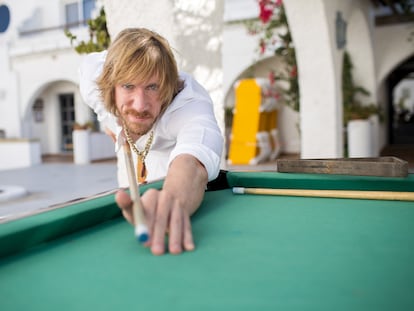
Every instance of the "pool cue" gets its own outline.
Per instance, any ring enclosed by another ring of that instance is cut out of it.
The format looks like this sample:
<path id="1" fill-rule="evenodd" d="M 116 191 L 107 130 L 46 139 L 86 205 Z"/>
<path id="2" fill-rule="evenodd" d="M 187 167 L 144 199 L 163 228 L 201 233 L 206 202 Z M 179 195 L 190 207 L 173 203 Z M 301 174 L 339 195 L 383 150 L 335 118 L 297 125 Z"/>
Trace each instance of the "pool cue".
<path id="1" fill-rule="evenodd" d="M 140 197 L 139 189 L 137 181 L 129 143 L 125 141 L 124 148 L 125 159 L 128 176 L 130 193 L 133 204 L 132 210 L 135 229 L 135 235 L 138 241 L 143 243 L 147 241 L 149 237 L 148 230 L 145 220 L 145 218 L 141 204 Z"/>
<path id="2" fill-rule="evenodd" d="M 386 200 L 409 201 L 414 201 L 414 192 L 404 192 L 382 191 L 369 191 L 347 190 L 321 190 L 299 189 L 281 189 L 259 188 L 255 188 L 233 187 L 233 193 L 238 194 L 254 194 L 263 195 L 286 196 L 318 197 L 331 198 L 363 199 L 374 200 Z"/>

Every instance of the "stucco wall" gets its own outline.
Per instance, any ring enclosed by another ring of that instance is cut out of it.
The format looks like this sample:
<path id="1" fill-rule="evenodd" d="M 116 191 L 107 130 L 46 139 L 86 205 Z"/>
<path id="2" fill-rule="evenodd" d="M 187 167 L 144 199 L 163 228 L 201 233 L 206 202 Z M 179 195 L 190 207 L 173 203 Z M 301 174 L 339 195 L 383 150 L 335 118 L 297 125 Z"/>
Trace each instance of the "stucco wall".
<path id="1" fill-rule="evenodd" d="M 286 11 L 295 47 L 297 59 L 301 101 L 300 121 L 301 125 L 301 157 L 305 158 L 326 157 L 337 157 L 342 155 L 342 128 L 340 121 L 342 115 L 338 105 L 340 101 L 340 84 L 338 80 L 337 53 L 334 43 L 334 32 L 335 15 L 334 4 L 319 0 L 310 0 L 305 2 L 298 0 L 291 0 L 285 3 Z"/>
<path id="2" fill-rule="evenodd" d="M 414 41 L 408 41 L 410 32 L 414 31 L 414 27 L 412 23 L 402 24 L 393 26 L 383 27 L 378 27 L 374 34 L 374 48 L 376 52 L 376 61 L 375 65 L 377 69 L 377 83 L 382 82 L 389 73 L 397 66 L 414 53 Z"/>
<path id="3" fill-rule="evenodd" d="M 25 75 L 16 68 L 17 62 L 12 61 L 16 55 L 28 55 L 35 56 L 35 51 L 42 53 L 48 48 L 54 48 L 59 45 L 65 40 L 66 47 L 70 44 L 61 31 L 51 40 L 38 35 L 34 36 L 21 37 L 19 32 L 31 27 L 40 28 L 52 25 L 59 25 L 61 15 L 60 2 L 40 1 L 2 1 L 2 4 L 6 4 L 9 8 L 10 12 L 10 25 L 6 32 L 0 35 L 0 68 L 1 73 L 0 78 L 0 115 L 9 116 L 1 120 L 0 128 L 5 128 L 7 137 L 24 137 L 24 125 L 22 121 L 26 109 L 27 103 L 26 99 L 29 95 L 31 84 L 27 84 L 23 80 Z M 46 72 L 51 72 L 54 68 L 48 65 L 45 67 L 40 64 L 32 69 L 31 75 L 38 75 Z M 60 66 L 62 74 L 69 69 L 63 62 Z"/>
<path id="4" fill-rule="evenodd" d="M 63 29 L 50 30 L 22 36 L 21 31 L 54 27 L 62 25 L 63 8 L 60 2 L 41 1 L 37 1 L 11 1 L 7 3 L 11 13 L 11 23 L 6 33 L 0 35 L 0 63 L 1 67 L 0 84 L 0 115 L 8 117 L 1 119 L 0 128 L 5 128 L 7 137 L 16 137 L 33 138 L 34 132 L 31 126 L 29 113 L 36 97 L 51 83 L 58 81 L 70 81 L 77 97 L 78 74 L 77 69 L 81 58 L 70 45 L 69 39 L 64 36 Z M 81 39 L 85 38 L 85 29 L 80 29 L 75 32 Z M 76 117 L 83 118 L 82 112 Z M 78 103 L 83 105 L 78 97 Z M 58 149 L 52 148 L 53 152 Z"/>
<path id="5" fill-rule="evenodd" d="M 407 35 L 407 30 L 402 32 L 403 26 L 374 27 L 371 13 L 372 3 L 367 0 L 360 1 L 352 0 L 345 1 L 335 0 L 311 0 L 304 2 L 300 0 L 285 0 L 285 6 L 297 54 L 298 69 L 301 93 L 301 154 L 302 158 L 325 157 L 343 157 L 342 89 L 341 84 L 343 49 L 338 48 L 335 41 L 336 27 L 335 21 L 337 13 L 341 13 L 347 25 L 345 49 L 350 52 L 354 66 L 354 79 L 356 84 L 364 87 L 372 94 L 364 99 L 367 103 L 378 103 L 384 101 L 378 96 L 384 94 L 382 80 L 400 60 L 412 54 L 413 48 L 402 38 Z M 384 123 L 375 134 L 380 137 L 373 137 L 380 142 L 376 147 L 375 154 L 379 152 L 386 142 L 385 138 Z"/>

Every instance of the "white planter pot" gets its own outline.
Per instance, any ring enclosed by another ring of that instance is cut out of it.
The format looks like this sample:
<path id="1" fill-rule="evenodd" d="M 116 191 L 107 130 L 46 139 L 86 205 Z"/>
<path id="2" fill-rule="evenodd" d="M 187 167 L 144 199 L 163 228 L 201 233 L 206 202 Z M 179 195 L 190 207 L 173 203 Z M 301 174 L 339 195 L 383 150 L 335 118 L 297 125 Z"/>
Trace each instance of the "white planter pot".
<path id="1" fill-rule="evenodd" d="M 348 122 L 347 130 L 348 132 L 348 155 L 350 158 L 359 157 L 373 157 L 372 133 L 371 124 L 370 120 L 353 120 Z"/>
<path id="2" fill-rule="evenodd" d="M 73 133 L 74 163 L 77 164 L 89 164 L 91 160 L 90 157 L 90 130 L 74 130 Z"/>

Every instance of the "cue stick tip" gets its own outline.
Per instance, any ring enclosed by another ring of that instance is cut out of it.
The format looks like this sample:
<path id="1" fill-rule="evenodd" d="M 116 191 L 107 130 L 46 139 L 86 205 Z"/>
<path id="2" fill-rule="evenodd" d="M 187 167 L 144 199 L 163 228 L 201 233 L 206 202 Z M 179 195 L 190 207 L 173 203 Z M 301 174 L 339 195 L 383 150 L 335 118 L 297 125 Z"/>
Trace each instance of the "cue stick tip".
<path id="1" fill-rule="evenodd" d="M 148 241 L 149 238 L 148 229 L 146 225 L 141 223 L 135 226 L 135 235 L 137 239 L 140 243 L 144 243 Z"/>
<path id="2" fill-rule="evenodd" d="M 232 189 L 234 194 L 244 194 L 245 192 L 245 188 L 243 187 L 233 187 L 233 189 Z"/>

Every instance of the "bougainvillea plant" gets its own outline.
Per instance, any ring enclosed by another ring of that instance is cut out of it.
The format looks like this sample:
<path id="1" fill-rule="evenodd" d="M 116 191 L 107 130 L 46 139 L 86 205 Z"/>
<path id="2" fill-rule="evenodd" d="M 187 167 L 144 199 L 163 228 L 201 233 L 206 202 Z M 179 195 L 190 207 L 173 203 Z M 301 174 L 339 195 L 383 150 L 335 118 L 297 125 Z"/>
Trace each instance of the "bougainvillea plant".
<path id="1" fill-rule="evenodd" d="M 283 87 L 280 91 L 283 103 L 295 110 L 299 112 L 300 106 L 298 75 L 295 51 L 285 11 L 282 0 L 257 0 L 259 8 L 259 15 L 257 20 L 250 21 L 246 23 L 250 35 L 259 35 L 259 41 L 258 46 L 259 54 L 263 55 L 267 51 L 272 51 L 283 60 L 284 66 L 276 71 L 270 71 L 270 77 L 271 81 L 281 81 L 285 82 Z"/>

